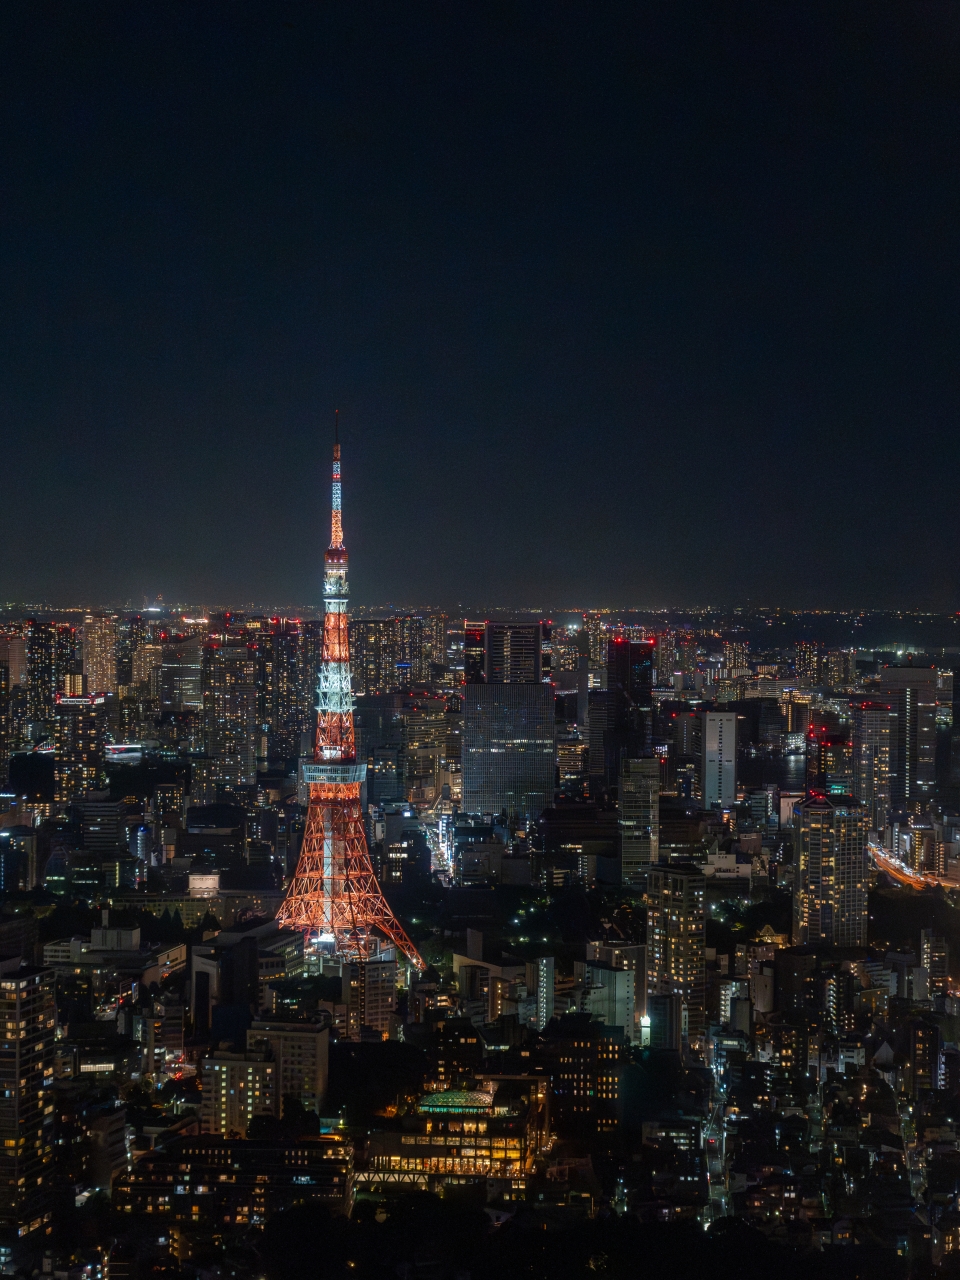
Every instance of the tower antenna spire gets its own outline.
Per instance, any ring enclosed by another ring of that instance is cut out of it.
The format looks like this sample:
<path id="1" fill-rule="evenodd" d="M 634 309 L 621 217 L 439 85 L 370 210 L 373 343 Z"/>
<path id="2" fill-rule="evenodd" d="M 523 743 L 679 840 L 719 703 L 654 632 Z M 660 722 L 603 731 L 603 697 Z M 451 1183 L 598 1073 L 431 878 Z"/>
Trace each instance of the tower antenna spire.
<path id="1" fill-rule="evenodd" d="M 370 859 L 360 798 L 367 762 L 357 759 L 351 687 L 347 578 L 348 556 L 343 540 L 341 512 L 341 469 L 337 411 L 332 476 L 331 543 L 324 557 L 324 628 L 317 703 L 318 721 L 313 761 L 301 763 L 302 780 L 309 788 L 309 807 L 299 862 L 277 917 L 280 923 L 333 942 L 338 954 L 361 964 L 379 955 L 383 942 L 394 947 L 420 970 L 425 965 L 382 894 Z"/>
<path id="2" fill-rule="evenodd" d="M 339 445 L 339 411 L 337 408 L 335 411 L 335 444 Z"/>

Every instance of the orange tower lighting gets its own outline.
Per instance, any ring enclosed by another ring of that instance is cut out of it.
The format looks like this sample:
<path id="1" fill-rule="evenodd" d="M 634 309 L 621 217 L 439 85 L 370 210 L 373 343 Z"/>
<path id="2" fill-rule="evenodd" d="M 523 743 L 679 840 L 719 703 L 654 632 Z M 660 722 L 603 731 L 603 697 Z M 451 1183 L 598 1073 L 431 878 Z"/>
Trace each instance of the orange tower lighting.
<path id="1" fill-rule="evenodd" d="M 382 939 L 395 946 L 421 971 L 425 964 L 383 896 L 369 856 L 359 796 L 367 765 L 356 759 L 350 667 L 347 601 L 347 556 L 342 537 L 340 444 L 337 436 L 333 452 L 331 544 L 325 554 L 324 594 L 325 610 L 322 660 L 318 690 L 318 724 L 313 762 L 303 766 L 304 781 L 309 784 L 309 807 L 302 849 L 296 871 L 277 917 L 281 924 L 302 929 L 306 934 L 332 937 L 337 953 L 359 962 L 374 956 Z"/>

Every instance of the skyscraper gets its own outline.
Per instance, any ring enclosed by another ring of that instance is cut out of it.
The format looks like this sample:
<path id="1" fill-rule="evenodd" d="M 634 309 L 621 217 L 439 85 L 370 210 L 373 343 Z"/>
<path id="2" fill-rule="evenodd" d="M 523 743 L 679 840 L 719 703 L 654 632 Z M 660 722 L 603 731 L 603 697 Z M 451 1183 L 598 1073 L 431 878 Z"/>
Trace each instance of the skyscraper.
<path id="1" fill-rule="evenodd" d="M 54 996 L 54 974 L 50 969 L 22 968 L 0 978 L 0 1014 L 6 1027 L 0 1057 L 0 1097 L 4 1098 L 0 1114 L 0 1256 L 6 1265 L 15 1246 L 30 1237 L 41 1238 L 50 1231 L 53 1158 L 53 1070 L 56 1024 Z"/>
<path id="2" fill-rule="evenodd" d="M 551 680 L 551 627 L 546 623 L 486 622 L 484 639 L 484 677 L 487 684 L 529 684 Z"/>
<path id="3" fill-rule="evenodd" d="M 802 688 L 814 688 L 821 684 L 823 672 L 823 661 L 821 648 L 818 643 L 807 641 L 797 641 L 796 648 L 795 669 L 798 682 Z"/>
<path id="4" fill-rule="evenodd" d="M 202 728 L 204 752 L 210 761 L 210 782 L 219 790 L 231 791 L 255 784 L 257 755 L 257 666 L 255 650 L 246 645 L 228 645 L 210 644 L 204 647 L 202 659 Z"/>
<path id="5" fill-rule="evenodd" d="M 361 695 L 373 695 L 390 693 L 398 688 L 397 668 L 400 656 L 400 640 L 396 618 L 350 619 L 351 667 L 354 693 Z"/>
<path id="6" fill-rule="evenodd" d="M 865 808 L 849 797 L 810 794 L 797 805 L 795 811 L 796 844 L 794 874 L 794 943 L 800 945 L 863 946 L 867 944 L 867 868 L 866 845 L 867 819 Z"/>
<path id="7" fill-rule="evenodd" d="M 652 698 L 655 657 L 655 642 L 651 640 L 636 641 L 617 636 L 608 640 L 606 668 L 606 687 L 603 698 L 596 700 L 607 704 L 602 707 L 598 706 L 598 725 L 590 724 L 591 744 L 597 740 L 596 728 L 603 722 L 602 733 L 605 783 L 609 786 L 616 785 L 620 774 L 621 762 L 624 758 L 640 759 L 649 751 L 653 741 Z"/>
<path id="8" fill-rule="evenodd" d="M 81 796 L 88 791 L 97 789 L 102 776 L 106 719 L 105 694 L 100 692 L 75 696 L 57 695 L 55 706 L 54 758 L 55 798 L 57 802 L 66 803 Z"/>
<path id="9" fill-rule="evenodd" d="M 897 741 L 897 716 L 888 703 L 874 701 L 866 701 L 853 706 L 853 738 L 852 743 L 853 795 L 865 808 L 869 828 L 878 832 L 883 831 L 891 804 L 892 773 Z"/>
<path id="10" fill-rule="evenodd" d="M 733 713 L 704 712 L 702 718 L 701 743 L 702 756 L 701 777 L 702 803 L 707 810 L 715 805 L 726 807 L 736 803 L 736 778 L 737 748 L 736 717 Z"/>
<path id="11" fill-rule="evenodd" d="M 938 686 L 938 674 L 935 667 L 886 666 L 880 671 L 879 698 L 890 705 L 897 715 L 897 734 L 891 769 L 891 800 L 894 807 L 916 808 L 932 798 L 936 782 L 936 729 Z"/>
<path id="12" fill-rule="evenodd" d="M 537 683 L 523 684 L 469 684 L 464 687 L 462 755 L 464 812 L 498 814 L 504 812 L 525 821 L 533 820 L 553 802 L 555 778 L 555 709 L 553 686 Z"/>
<path id="13" fill-rule="evenodd" d="M 705 1029 L 705 938 L 704 904 L 705 880 L 701 869 L 691 864 L 659 865 L 651 868 L 647 880 L 647 991 L 652 996 L 678 996 L 682 1002 L 687 1032 L 691 1040 L 701 1037 Z"/>
<path id="14" fill-rule="evenodd" d="M 723 664 L 728 673 L 745 671 L 749 671 L 749 642 L 744 640 L 730 641 L 723 644 Z"/>
<path id="15" fill-rule="evenodd" d="M 116 624 L 112 617 L 86 615 L 83 626 L 83 670 L 87 691 L 91 693 L 117 693 Z"/>
<path id="16" fill-rule="evenodd" d="M 163 653 L 160 672 L 160 701 L 161 711 L 176 711 L 199 709 L 202 705 L 202 686 L 201 673 L 203 642 L 200 637 L 187 637 L 163 644 Z"/>
<path id="17" fill-rule="evenodd" d="M 28 678 L 28 715 L 31 720 L 41 721 L 52 717 L 56 694 L 63 691 L 66 675 L 75 657 L 76 637 L 73 628 L 67 624 L 51 622 L 40 622 L 31 619 L 27 622 L 25 631 Z"/>
<path id="18" fill-rule="evenodd" d="M 634 759 L 626 758 L 622 761 L 619 785 L 619 822 L 621 849 L 621 871 L 623 884 L 629 886 L 643 886 L 650 867 L 657 862 L 659 854 L 659 804 L 660 764 L 657 758 Z"/>

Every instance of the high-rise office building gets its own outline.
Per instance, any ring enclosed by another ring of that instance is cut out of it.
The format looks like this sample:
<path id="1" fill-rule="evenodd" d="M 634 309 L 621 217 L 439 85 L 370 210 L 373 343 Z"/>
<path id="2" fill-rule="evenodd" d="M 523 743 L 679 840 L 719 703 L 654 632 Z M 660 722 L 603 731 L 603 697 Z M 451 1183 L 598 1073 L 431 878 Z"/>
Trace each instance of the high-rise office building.
<path id="1" fill-rule="evenodd" d="M 602 720 L 603 768 L 606 786 L 617 785 L 622 760 L 626 758 L 639 759 L 648 753 L 653 740 L 652 697 L 655 662 L 655 640 L 633 641 L 617 635 L 608 641 L 606 668 L 606 687 L 602 701 L 607 705 L 598 708 L 598 724 Z M 590 732 L 592 745 L 597 739 L 596 726 L 591 721 Z"/>
<path id="2" fill-rule="evenodd" d="M 463 649 L 464 683 L 469 684 L 483 683 L 484 679 L 485 641 L 486 624 L 482 622 L 464 620 Z"/>
<path id="3" fill-rule="evenodd" d="M 201 637 L 189 637 L 163 644 L 163 654 L 160 673 L 160 705 L 162 711 L 196 710 L 202 706 L 201 670 L 203 643 Z"/>
<path id="4" fill-rule="evenodd" d="M 867 860 L 866 849 L 867 813 L 864 807 L 849 797 L 808 794 L 795 808 L 794 922 L 793 939 L 796 945 L 862 946 L 867 944 Z"/>
<path id="5" fill-rule="evenodd" d="M 553 688 L 549 684 L 476 684 L 464 686 L 462 754 L 463 804 L 464 812 L 498 814 L 504 812 L 525 821 L 534 819 L 553 802 L 555 777 L 555 712 Z"/>
<path id="6" fill-rule="evenodd" d="M 115 618 L 92 615 L 85 615 L 83 627 L 83 674 L 85 678 L 87 691 L 91 693 L 117 693 L 117 659 L 116 655 L 117 637 Z"/>
<path id="7" fill-rule="evenodd" d="M 706 712 L 702 714 L 701 737 L 701 750 L 702 754 L 701 779 L 702 804 L 705 810 L 717 805 L 725 808 L 736 803 L 737 763 L 737 737 L 736 716 L 732 713 Z"/>
<path id="8" fill-rule="evenodd" d="M 202 723 L 204 751 L 210 762 L 210 780 L 218 789 L 229 790 L 253 785 L 256 781 L 257 742 L 257 652 L 246 645 L 210 645 L 204 647 L 202 661 Z"/>
<path id="9" fill-rule="evenodd" d="M 57 695 L 55 706 L 54 735 L 55 753 L 54 757 L 55 799 L 61 803 L 69 802 L 98 787 L 102 777 L 106 723 L 106 698 L 103 692 L 71 696 L 64 694 Z"/>
<path id="10" fill-rule="evenodd" d="M 0 1016 L 5 1026 L 0 1063 L 0 1179 L 0 1256 L 6 1265 L 15 1246 L 32 1237 L 39 1240 L 50 1231 L 53 1166 L 53 1072 L 56 1020 L 53 970 L 24 967 L 0 976 Z"/>
<path id="11" fill-rule="evenodd" d="M 622 883 L 628 886 L 643 886 L 650 867 L 657 862 L 659 854 L 659 812 L 660 764 L 657 758 L 632 759 L 626 758 L 622 761 L 619 784 L 619 822 Z"/>
<path id="12" fill-rule="evenodd" d="M 647 991 L 652 996 L 678 996 L 682 1003 L 687 1033 L 691 1040 L 701 1037 L 705 1029 L 705 928 L 704 905 L 705 881 L 701 868 L 690 864 L 659 864 L 650 869 L 647 879 Z"/>
<path id="13" fill-rule="evenodd" d="M 808 792 L 845 795 L 850 795 L 853 789 L 852 752 L 851 741 L 845 733 L 833 732 L 822 723 L 813 722 L 808 732 L 806 742 L 806 783 Z"/>
<path id="14" fill-rule="evenodd" d="M 891 800 L 894 807 L 922 807 L 933 797 L 936 781 L 936 756 L 938 673 L 936 667 L 916 667 L 908 666 L 885 666 L 881 671 L 878 698 L 891 706 L 897 716 L 897 735 L 891 770 Z"/>
<path id="15" fill-rule="evenodd" d="M 888 703 L 874 701 L 865 701 L 853 706 L 852 764 L 854 797 L 865 807 L 869 829 L 879 832 L 883 831 L 891 804 L 892 774 L 895 757 L 897 736 L 897 716 Z"/>
<path id="16" fill-rule="evenodd" d="M 484 678 L 487 684 L 530 684 L 551 680 L 551 626 L 545 623 L 486 622 L 484 638 Z"/>

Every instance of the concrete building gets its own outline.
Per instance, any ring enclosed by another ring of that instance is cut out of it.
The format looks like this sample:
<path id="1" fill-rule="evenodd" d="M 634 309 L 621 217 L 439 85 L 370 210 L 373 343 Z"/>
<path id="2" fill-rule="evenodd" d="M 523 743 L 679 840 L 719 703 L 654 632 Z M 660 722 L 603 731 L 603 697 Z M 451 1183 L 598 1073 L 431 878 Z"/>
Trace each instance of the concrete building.
<path id="1" fill-rule="evenodd" d="M 244 1138 L 252 1118 L 257 1115 L 280 1116 L 280 1099 L 276 1064 L 266 1053 L 255 1051 L 237 1053 L 218 1050 L 201 1062 L 201 1124 L 203 1133 Z"/>
<path id="2" fill-rule="evenodd" d="M 621 762 L 619 793 L 619 823 L 622 884 L 629 886 L 643 886 L 649 868 L 658 861 L 659 853 L 659 814 L 660 764 L 658 758 L 627 759 Z"/>
<path id="3" fill-rule="evenodd" d="M 547 684 L 524 683 L 516 684 L 473 684 L 464 687 L 462 756 L 464 812 L 494 815 L 504 813 L 526 823 L 534 820 L 553 802 L 555 779 L 555 713 L 553 688 Z"/>
<path id="4" fill-rule="evenodd" d="M 701 742 L 702 747 L 701 786 L 703 807 L 708 810 L 714 806 L 728 807 L 736 802 L 736 763 L 737 741 L 736 717 L 733 713 L 704 712 L 702 718 Z"/>
<path id="5" fill-rule="evenodd" d="M 18 1247 L 29 1241 L 38 1241 L 51 1232 L 53 1155 L 53 1072 L 56 1019 L 53 972 L 47 968 L 20 967 L 19 959 L 0 965 L 0 1011 L 7 1032 L 0 1060 L 0 1181 L 0 1261 L 6 1270 Z"/>
<path id="6" fill-rule="evenodd" d="M 895 784 L 894 770 L 896 761 L 898 730 L 898 716 L 890 703 L 878 701 L 865 701 L 853 706 L 852 770 L 854 796 L 865 808 L 869 829 L 883 833 L 892 801 L 892 789 Z"/>
<path id="7" fill-rule="evenodd" d="M 794 808 L 794 823 L 796 838 L 794 873 L 794 917 L 793 940 L 796 945 L 865 946 L 867 942 L 867 862 L 866 847 L 867 817 L 865 808 L 848 797 L 809 795 Z"/>
<path id="8" fill-rule="evenodd" d="M 701 1038 L 705 1029 L 705 980 L 704 903 L 705 881 L 701 868 L 690 864 L 661 864 L 651 869 L 647 883 L 648 914 L 647 935 L 647 988 L 649 996 L 678 995 L 682 1001 L 686 1031 L 691 1040 Z"/>
<path id="9" fill-rule="evenodd" d="M 329 1046 L 329 1025 L 326 1019 L 311 1021 L 289 1021 L 266 1019 L 254 1021 L 247 1034 L 247 1050 L 267 1052 L 272 1056 L 276 1067 L 276 1087 L 280 1102 L 290 1096 L 297 1097 L 305 1108 L 321 1114 L 327 1089 Z"/>
<path id="10" fill-rule="evenodd" d="M 116 624 L 113 617 L 85 615 L 82 640 L 83 652 L 83 673 L 87 693 L 117 693 L 117 664 L 116 651 L 117 643 Z"/>

